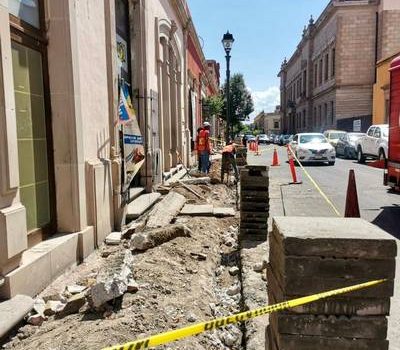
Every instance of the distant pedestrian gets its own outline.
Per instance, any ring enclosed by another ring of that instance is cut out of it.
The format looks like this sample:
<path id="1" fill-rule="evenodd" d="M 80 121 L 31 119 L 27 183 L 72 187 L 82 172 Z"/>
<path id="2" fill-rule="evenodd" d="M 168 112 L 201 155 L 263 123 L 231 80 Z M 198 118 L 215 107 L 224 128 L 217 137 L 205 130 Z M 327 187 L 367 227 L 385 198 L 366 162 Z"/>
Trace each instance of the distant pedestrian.
<path id="1" fill-rule="evenodd" d="M 211 149 L 210 145 L 209 136 L 210 125 L 208 122 L 204 122 L 203 127 L 199 132 L 197 139 L 197 151 L 200 156 L 201 172 L 207 174 L 209 170 L 210 157 Z"/>
<path id="2" fill-rule="evenodd" d="M 244 147 L 247 147 L 247 138 L 245 134 L 242 139 L 242 143 Z"/>
<path id="3" fill-rule="evenodd" d="M 201 167 L 201 151 L 200 153 L 198 145 L 199 143 L 199 137 L 200 133 L 203 129 L 203 127 L 199 127 L 197 130 L 196 140 L 195 145 L 195 149 L 197 152 L 198 167 L 198 171 L 201 172 L 202 168 Z"/>

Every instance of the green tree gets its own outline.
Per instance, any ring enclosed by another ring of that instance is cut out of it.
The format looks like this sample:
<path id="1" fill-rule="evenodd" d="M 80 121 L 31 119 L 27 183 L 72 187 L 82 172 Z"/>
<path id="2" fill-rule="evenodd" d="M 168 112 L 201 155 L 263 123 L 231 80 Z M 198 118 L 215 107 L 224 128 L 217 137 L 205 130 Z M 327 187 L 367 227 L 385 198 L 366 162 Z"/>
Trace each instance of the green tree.
<path id="1" fill-rule="evenodd" d="M 242 122 L 248 120 L 249 116 L 254 110 L 254 105 L 251 94 L 246 85 L 244 79 L 243 74 L 237 73 L 231 77 L 230 84 L 230 121 L 232 124 L 234 130 L 240 130 L 241 125 L 239 124 Z M 226 119 L 226 98 L 224 101 L 223 118 Z M 223 91 L 226 91 L 226 82 L 223 87 Z"/>
<path id="2" fill-rule="evenodd" d="M 204 99 L 203 102 L 203 114 L 207 120 L 208 119 L 212 117 L 210 116 L 222 117 L 222 116 L 224 109 L 224 99 L 222 95 L 218 94 L 219 95 L 210 96 Z"/>

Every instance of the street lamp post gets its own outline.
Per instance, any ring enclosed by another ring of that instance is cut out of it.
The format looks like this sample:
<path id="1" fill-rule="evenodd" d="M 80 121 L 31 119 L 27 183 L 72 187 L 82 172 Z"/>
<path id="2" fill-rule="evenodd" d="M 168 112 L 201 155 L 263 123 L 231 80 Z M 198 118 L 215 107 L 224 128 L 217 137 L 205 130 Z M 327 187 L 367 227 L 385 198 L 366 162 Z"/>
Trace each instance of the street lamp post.
<path id="1" fill-rule="evenodd" d="M 228 32 L 223 35 L 222 43 L 226 54 L 226 80 L 226 99 L 227 103 L 226 116 L 226 134 L 225 138 L 226 142 L 228 142 L 230 138 L 230 57 L 231 59 L 230 53 L 234 39 L 232 34 L 227 31 Z"/>

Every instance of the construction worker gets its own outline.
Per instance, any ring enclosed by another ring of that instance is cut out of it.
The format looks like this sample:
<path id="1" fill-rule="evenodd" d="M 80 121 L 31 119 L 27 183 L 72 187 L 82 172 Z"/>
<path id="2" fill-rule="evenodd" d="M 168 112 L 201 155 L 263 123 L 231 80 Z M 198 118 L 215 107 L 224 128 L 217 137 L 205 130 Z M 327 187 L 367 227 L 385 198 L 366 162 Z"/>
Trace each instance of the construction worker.
<path id="1" fill-rule="evenodd" d="M 196 140 L 195 145 L 195 149 L 197 152 L 198 167 L 198 171 L 201 172 L 202 168 L 201 167 L 201 159 L 200 152 L 198 150 L 198 146 L 199 134 L 202 129 L 203 131 L 203 127 L 199 127 L 197 130 Z"/>
<path id="2" fill-rule="evenodd" d="M 209 135 L 210 125 L 208 122 L 204 122 L 203 127 L 199 132 L 197 136 L 196 145 L 196 149 L 200 159 L 201 171 L 203 173 L 208 173 L 210 160 L 209 159 L 211 149 L 209 139 Z"/>
<path id="3" fill-rule="evenodd" d="M 223 168 L 221 171 L 221 179 L 223 183 L 224 172 L 228 172 L 229 175 L 229 168 L 231 165 L 234 171 L 236 180 L 237 182 L 239 178 L 238 170 L 237 168 L 235 155 L 236 153 L 236 144 L 231 141 L 229 141 L 222 151 L 222 158 Z"/>

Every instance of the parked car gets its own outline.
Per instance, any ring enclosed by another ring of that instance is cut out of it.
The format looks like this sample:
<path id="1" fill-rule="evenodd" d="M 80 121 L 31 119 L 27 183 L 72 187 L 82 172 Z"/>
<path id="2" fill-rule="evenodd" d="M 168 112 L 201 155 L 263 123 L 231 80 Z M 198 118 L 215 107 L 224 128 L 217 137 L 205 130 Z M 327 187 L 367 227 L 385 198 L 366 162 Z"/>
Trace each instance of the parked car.
<path id="1" fill-rule="evenodd" d="M 388 152 L 388 124 L 379 124 L 370 126 L 365 136 L 361 137 L 356 141 L 357 159 L 359 163 L 364 163 L 367 158 L 382 159 L 386 159 Z"/>
<path id="2" fill-rule="evenodd" d="M 353 133 L 346 133 L 340 137 L 340 138 L 337 143 L 336 148 L 336 155 L 338 156 L 342 156 L 347 159 L 357 159 L 356 143 L 359 138 L 364 136 L 367 134 L 363 133 L 355 133 L 351 132 Z"/>
<path id="3" fill-rule="evenodd" d="M 290 144 L 296 155 L 299 160 L 303 162 L 326 162 L 330 165 L 334 165 L 336 158 L 336 153 L 334 147 L 329 143 L 327 139 L 323 134 L 317 133 L 299 133 L 301 134 L 296 134 Z"/>
<path id="4" fill-rule="evenodd" d="M 324 133 L 324 135 L 332 146 L 336 147 L 337 143 L 342 136 L 346 134 L 346 132 L 345 131 L 333 130 L 326 130 Z"/>
<path id="5" fill-rule="evenodd" d="M 274 138 L 273 143 L 275 144 L 279 144 L 279 140 L 281 135 L 276 135 Z"/>
<path id="6" fill-rule="evenodd" d="M 247 143 L 248 142 L 255 141 L 255 139 L 256 139 L 254 135 L 250 134 L 246 134 L 248 135 L 245 135 Z"/>
<path id="7" fill-rule="evenodd" d="M 291 140 L 292 135 L 283 135 L 283 136 L 280 141 L 280 143 L 283 147 L 283 145 L 287 145 Z"/>
<path id="8" fill-rule="evenodd" d="M 269 137 L 265 134 L 262 134 L 258 135 L 259 144 L 266 144 L 270 142 L 270 141 Z"/>

